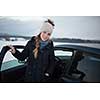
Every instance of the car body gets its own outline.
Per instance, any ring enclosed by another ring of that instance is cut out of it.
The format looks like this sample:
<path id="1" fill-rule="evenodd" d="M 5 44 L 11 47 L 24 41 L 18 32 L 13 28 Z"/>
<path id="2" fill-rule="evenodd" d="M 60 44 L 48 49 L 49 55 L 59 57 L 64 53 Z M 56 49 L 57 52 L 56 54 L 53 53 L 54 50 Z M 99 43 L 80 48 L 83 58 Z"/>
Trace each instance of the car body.
<path id="1" fill-rule="evenodd" d="M 94 82 L 100 82 L 100 49 L 98 48 L 89 47 L 85 46 L 78 45 L 62 44 L 61 45 L 57 45 L 54 47 L 55 57 L 55 69 L 53 74 L 51 78 L 51 82 L 55 82 L 60 83 L 58 82 L 69 83 L 73 83 Z M 1 51 L 0 56 L 0 82 L 24 82 L 24 77 L 26 68 L 26 64 L 24 60 L 23 62 L 17 60 L 17 59 L 10 60 L 6 62 L 3 62 L 4 59 L 10 47 L 4 46 Z M 13 45 L 18 49 L 22 49 L 25 47 L 22 45 Z"/>

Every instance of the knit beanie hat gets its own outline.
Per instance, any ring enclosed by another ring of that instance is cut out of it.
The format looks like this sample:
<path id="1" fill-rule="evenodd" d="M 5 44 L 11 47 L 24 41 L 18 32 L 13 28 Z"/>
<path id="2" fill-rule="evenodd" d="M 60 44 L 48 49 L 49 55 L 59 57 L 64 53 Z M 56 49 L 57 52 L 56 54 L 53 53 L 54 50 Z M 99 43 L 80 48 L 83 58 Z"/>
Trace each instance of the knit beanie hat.
<path id="1" fill-rule="evenodd" d="M 45 32 L 52 33 L 53 32 L 54 26 L 49 23 L 50 22 L 44 22 L 40 30 L 40 34 L 41 32 Z"/>

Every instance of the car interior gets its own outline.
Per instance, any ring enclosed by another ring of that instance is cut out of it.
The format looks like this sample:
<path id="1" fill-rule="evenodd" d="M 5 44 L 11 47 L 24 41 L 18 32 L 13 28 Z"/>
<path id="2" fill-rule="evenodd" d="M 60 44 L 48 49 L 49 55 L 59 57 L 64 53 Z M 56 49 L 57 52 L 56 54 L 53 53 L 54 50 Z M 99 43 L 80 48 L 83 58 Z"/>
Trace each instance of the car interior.
<path id="1" fill-rule="evenodd" d="M 80 70 L 77 68 L 79 62 L 83 59 L 84 59 L 83 53 L 80 51 L 74 50 L 73 53 L 73 57 L 72 55 L 70 62 L 69 61 L 69 65 L 66 66 L 65 71 L 65 72 L 61 78 L 61 82 L 65 82 L 74 83 L 79 82 L 83 82 L 83 78 L 85 77 L 85 73 L 84 73 Z"/>

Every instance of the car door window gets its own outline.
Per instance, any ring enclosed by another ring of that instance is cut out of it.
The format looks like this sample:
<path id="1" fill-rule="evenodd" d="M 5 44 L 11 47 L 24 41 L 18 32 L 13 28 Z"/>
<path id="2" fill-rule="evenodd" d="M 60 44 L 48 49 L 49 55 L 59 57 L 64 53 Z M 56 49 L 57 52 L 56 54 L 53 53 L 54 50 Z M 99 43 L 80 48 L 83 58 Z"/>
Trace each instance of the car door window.
<path id="1" fill-rule="evenodd" d="M 2 71 L 16 67 L 17 67 L 24 64 L 23 62 L 19 62 L 9 51 L 5 54 L 4 60 L 3 58 L 3 62 L 1 66 L 1 71 Z M 20 51 L 22 51 L 21 49 Z"/>

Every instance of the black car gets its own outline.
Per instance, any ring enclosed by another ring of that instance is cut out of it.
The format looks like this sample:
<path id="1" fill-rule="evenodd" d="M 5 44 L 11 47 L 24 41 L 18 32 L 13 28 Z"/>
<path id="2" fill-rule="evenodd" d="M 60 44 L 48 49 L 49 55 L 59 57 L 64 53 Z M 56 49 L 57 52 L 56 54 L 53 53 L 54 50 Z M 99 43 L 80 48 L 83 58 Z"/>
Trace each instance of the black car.
<path id="1" fill-rule="evenodd" d="M 63 44 L 65 45 L 56 45 L 55 48 L 55 69 L 53 74 L 51 78 L 51 82 L 56 83 L 54 82 L 61 83 L 73 83 L 94 82 L 100 82 L 100 49 L 91 47 L 75 45 L 67 45 Z M 25 61 L 18 61 L 17 59 L 13 59 L 5 62 L 2 61 L 8 56 L 6 55 L 10 47 L 4 46 L 1 51 L 0 56 L 0 82 L 24 82 L 24 78 L 26 67 L 27 65 Z M 22 50 L 24 47 L 25 46 L 15 45 L 13 46 L 17 48 Z"/>

